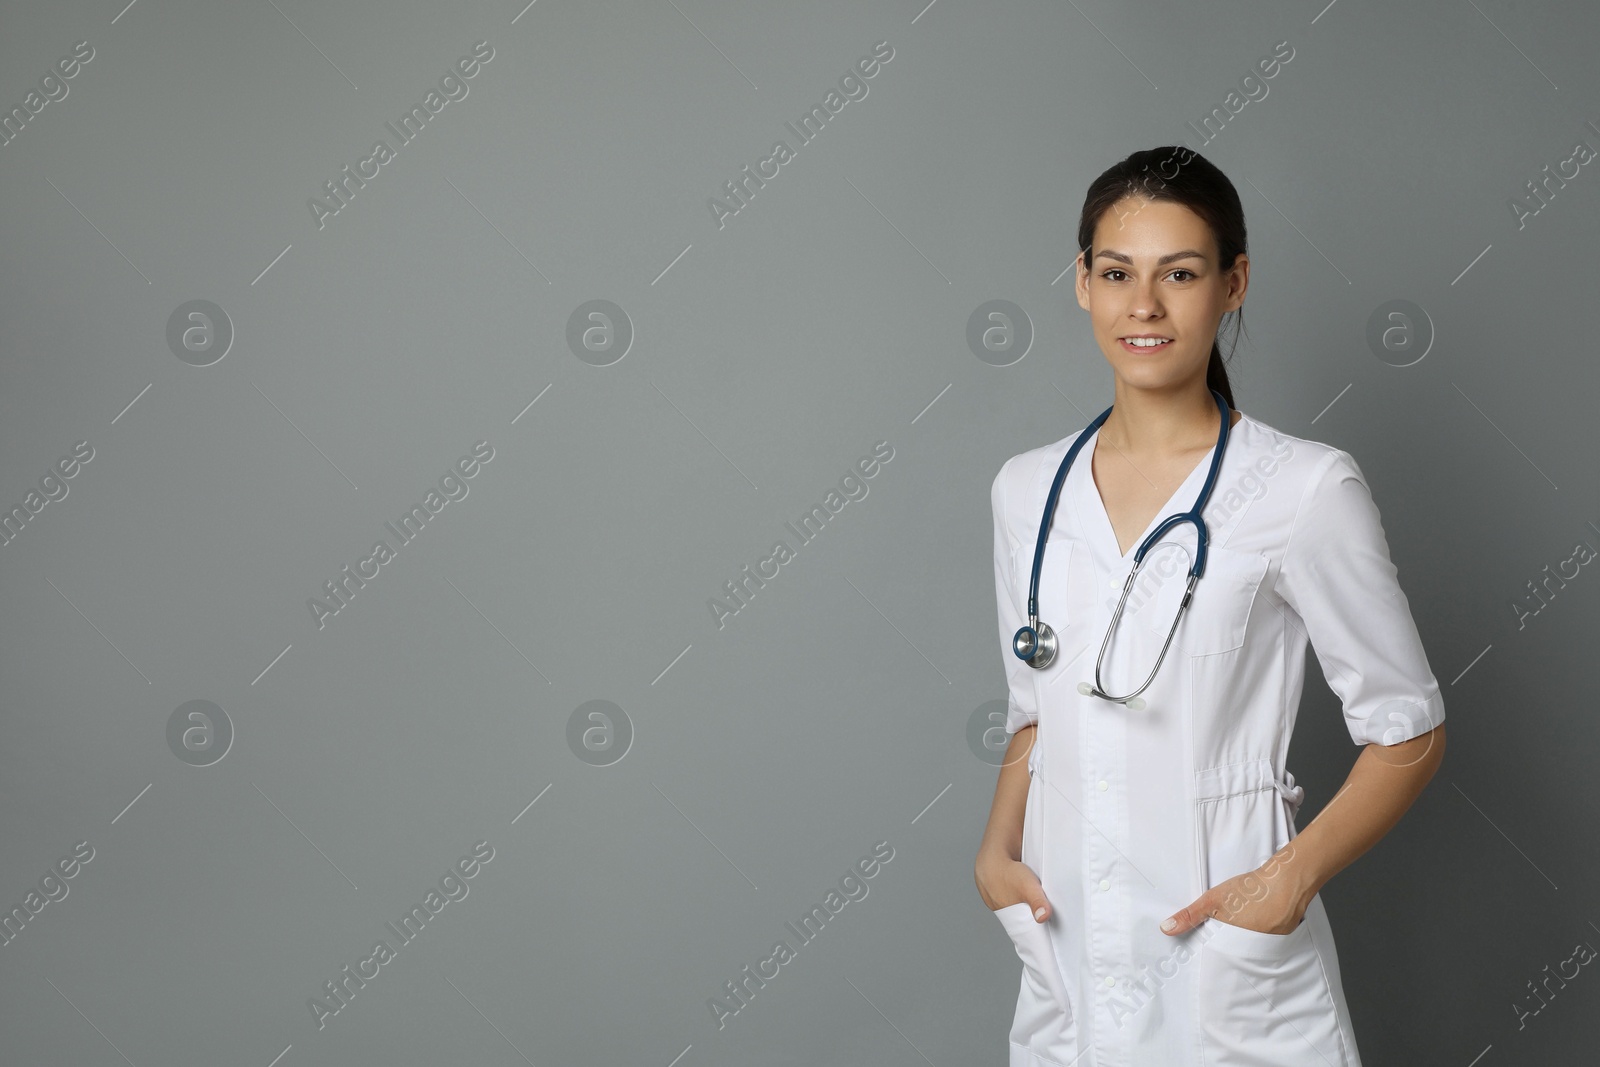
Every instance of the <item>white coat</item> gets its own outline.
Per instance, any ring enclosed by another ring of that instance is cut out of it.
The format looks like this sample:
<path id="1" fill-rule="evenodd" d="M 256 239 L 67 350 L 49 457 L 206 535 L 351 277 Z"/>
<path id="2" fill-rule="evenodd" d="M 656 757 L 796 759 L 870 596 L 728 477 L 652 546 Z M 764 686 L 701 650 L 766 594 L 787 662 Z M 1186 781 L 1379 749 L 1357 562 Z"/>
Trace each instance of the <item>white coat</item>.
<path id="1" fill-rule="evenodd" d="M 1208 561 L 1189 608 L 1140 711 L 1078 692 L 1079 682 L 1093 681 L 1095 659 L 1139 542 L 1122 554 L 1091 472 L 1094 437 L 1079 451 L 1062 489 L 1044 554 L 1039 591 L 1039 616 L 1056 630 L 1060 647 L 1053 665 L 1038 671 L 1014 656 L 1011 638 L 1024 623 L 1033 555 L 1048 488 L 1076 434 L 1008 459 L 991 485 L 998 630 L 1009 690 L 1006 732 L 1036 723 L 1021 858 L 1039 876 L 1053 914 L 1038 925 L 1023 902 L 996 910 L 1024 965 L 1010 1040 L 1010 1067 L 1358 1067 L 1361 1063 L 1344 995 L 1331 928 L 1319 894 L 1292 933 L 1268 934 L 1210 918 L 1181 936 L 1164 934 L 1158 924 L 1221 881 L 1259 868 L 1297 833 L 1293 818 L 1305 793 L 1284 766 L 1303 686 L 1308 638 L 1356 744 L 1396 744 L 1443 723 L 1444 705 L 1389 555 L 1378 512 L 1354 458 L 1326 444 L 1289 436 L 1244 414 L 1234 426 L 1205 516 L 1211 530 Z M 1195 527 L 1184 522 L 1150 551 L 1105 658 L 1104 691 L 1126 694 L 1146 678 L 1176 613 L 1195 543 Z M 1211 464 L 1209 451 L 1138 539 L 1170 514 L 1192 508 Z"/>

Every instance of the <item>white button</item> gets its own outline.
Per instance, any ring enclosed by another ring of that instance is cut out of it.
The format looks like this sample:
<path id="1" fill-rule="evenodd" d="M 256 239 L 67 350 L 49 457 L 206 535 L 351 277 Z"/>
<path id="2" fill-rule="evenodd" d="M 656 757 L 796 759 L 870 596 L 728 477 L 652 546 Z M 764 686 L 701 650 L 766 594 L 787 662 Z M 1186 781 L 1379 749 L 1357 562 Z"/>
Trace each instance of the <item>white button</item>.
<path id="1" fill-rule="evenodd" d="M 1108 986 L 1115 986 L 1115 979 L 1112 975 L 1107 975 L 1105 979 L 1105 984 Z"/>
<path id="2" fill-rule="evenodd" d="M 1109 789 L 1108 781 L 1102 779 L 1097 784 L 1098 789 L 1101 791 L 1105 791 Z"/>
<path id="3" fill-rule="evenodd" d="M 1103 891 L 1108 891 L 1111 884 L 1109 880 L 1102 880 L 1099 884 L 1099 888 Z"/>

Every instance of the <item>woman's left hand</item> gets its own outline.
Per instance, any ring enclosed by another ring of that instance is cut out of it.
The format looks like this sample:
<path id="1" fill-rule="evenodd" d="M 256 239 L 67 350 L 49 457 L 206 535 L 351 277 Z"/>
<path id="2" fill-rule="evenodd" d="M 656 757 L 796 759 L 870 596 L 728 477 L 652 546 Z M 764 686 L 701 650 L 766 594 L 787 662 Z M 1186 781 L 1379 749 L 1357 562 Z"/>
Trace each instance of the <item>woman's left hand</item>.
<path id="1" fill-rule="evenodd" d="M 1301 922 L 1309 902 L 1300 885 L 1285 867 L 1286 856 L 1280 853 L 1256 870 L 1230 878 L 1209 889 L 1189 905 L 1172 915 L 1163 925 L 1163 931 L 1172 935 L 1185 933 L 1210 918 L 1216 918 L 1227 924 L 1266 933 L 1285 934 L 1293 932 Z"/>

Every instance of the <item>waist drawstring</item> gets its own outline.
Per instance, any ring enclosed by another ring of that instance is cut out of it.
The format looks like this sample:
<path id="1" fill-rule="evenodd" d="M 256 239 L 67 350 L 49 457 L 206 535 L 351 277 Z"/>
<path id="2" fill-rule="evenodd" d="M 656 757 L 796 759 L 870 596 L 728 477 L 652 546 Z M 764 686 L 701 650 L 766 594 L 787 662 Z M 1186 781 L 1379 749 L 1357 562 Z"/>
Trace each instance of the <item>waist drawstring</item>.
<path id="1" fill-rule="evenodd" d="M 1290 805 L 1289 819 L 1292 823 L 1304 799 L 1305 791 L 1303 787 L 1296 784 L 1292 772 L 1285 770 L 1284 775 L 1284 780 L 1272 779 L 1272 784 L 1275 789 Z"/>

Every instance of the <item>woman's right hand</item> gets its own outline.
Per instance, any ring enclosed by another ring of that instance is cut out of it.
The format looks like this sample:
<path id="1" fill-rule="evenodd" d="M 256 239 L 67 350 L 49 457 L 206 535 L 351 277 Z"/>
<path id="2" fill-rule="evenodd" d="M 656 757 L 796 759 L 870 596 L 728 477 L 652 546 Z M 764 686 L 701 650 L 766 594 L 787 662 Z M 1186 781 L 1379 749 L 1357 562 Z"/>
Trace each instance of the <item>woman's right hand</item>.
<path id="1" fill-rule="evenodd" d="M 1025 863 L 1000 853 L 985 853 L 979 855 L 975 868 L 975 880 L 980 896 L 991 912 L 1026 900 L 1037 923 L 1047 921 L 1051 914 L 1051 907 L 1037 876 Z"/>

